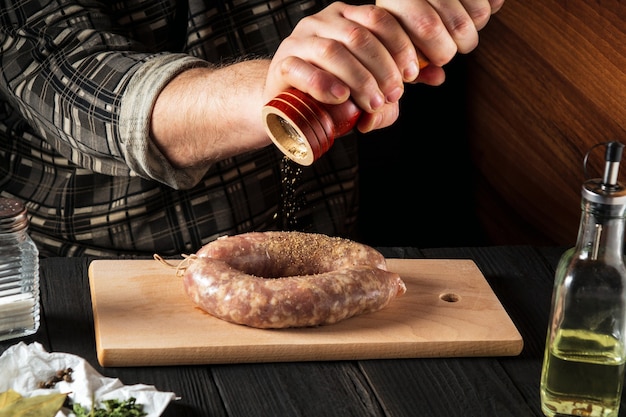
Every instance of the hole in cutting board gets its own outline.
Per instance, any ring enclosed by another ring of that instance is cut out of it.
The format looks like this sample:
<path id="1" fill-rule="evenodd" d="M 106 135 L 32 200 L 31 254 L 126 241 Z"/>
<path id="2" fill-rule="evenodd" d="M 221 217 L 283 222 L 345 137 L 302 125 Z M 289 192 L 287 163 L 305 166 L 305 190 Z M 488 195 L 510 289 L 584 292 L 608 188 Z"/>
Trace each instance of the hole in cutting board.
<path id="1" fill-rule="evenodd" d="M 456 302 L 460 301 L 460 296 L 456 294 L 452 293 L 442 293 L 444 294 L 440 294 L 439 298 L 444 301 L 454 303 L 452 302 Z"/>

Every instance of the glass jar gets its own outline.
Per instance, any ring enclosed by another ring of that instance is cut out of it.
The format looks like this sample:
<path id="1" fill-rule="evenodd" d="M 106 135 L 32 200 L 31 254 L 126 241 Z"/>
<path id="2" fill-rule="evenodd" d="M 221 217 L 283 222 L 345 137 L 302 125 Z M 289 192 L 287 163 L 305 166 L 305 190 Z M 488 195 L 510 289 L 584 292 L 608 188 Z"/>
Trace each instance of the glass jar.
<path id="1" fill-rule="evenodd" d="M 18 200 L 7 198 L 0 198 L 0 341 L 35 334 L 40 324 L 40 302 L 38 249 L 28 234 L 29 223 L 25 206 Z"/>

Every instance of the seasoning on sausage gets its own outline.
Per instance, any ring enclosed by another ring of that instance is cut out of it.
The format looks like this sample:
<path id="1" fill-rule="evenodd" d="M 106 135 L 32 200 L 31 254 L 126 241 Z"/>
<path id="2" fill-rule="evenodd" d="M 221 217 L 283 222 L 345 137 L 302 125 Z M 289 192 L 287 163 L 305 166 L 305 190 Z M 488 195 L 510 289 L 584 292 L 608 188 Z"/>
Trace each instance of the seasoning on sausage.
<path id="1" fill-rule="evenodd" d="M 254 232 L 218 239 L 206 245 L 198 251 L 184 273 L 184 287 L 190 298 L 201 308 L 210 314 L 226 321 L 258 328 L 277 328 L 314 326 L 331 324 L 359 314 L 378 311 L 386 306 L 396 297 L 405 293 L 406 287 L 398 274 L 387 271 L 384 257 L 373 248 L 350 240 L 318 234 L 295 232 Z"/>

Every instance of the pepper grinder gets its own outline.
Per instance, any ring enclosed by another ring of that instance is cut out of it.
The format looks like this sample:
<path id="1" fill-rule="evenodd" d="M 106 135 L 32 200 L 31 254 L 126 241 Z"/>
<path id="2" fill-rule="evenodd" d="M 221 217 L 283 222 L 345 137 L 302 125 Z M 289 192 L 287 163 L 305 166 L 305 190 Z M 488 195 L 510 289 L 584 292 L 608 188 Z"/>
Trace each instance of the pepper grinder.
<path id="1" fill-rule="evenodd" d="M 333 144 L 335 139 L 349 133 L 356 125 L 362 113 L 361 109 L 351 100 L 338 105 L 332 105 L 321 103 L 309 95 L 294 88 L 290 88 L 276 96 L 265 105 L 262 110 L 263 121 L 268 135 L 281 152 L 289 158 L 300 165 L 309 166 L 327 152 Z M 419 62 L 420 70 L 429 65 L 428 61 L 420 57 Z"/>
<path id="2" fill-rule="evenodd" d="M 602 145 L 606 146 L 604 175 L 601 179 L 586 180 L 582 187 L 582 212 L 576 245 L 564 253 L 559 262 L 555 275 L 550 317 L 542 369 L 540 393 L 542 411 L 547 416 L 583 416 L 612 417 L 618 415 L 623 384 L 626 355 L 625 341 L 626 335 L 626 269 L 623 258 L 623 249 L 626 206 L 626 189 L 617 180 L 624 145 L 618 142 L 610 142 Z"/>

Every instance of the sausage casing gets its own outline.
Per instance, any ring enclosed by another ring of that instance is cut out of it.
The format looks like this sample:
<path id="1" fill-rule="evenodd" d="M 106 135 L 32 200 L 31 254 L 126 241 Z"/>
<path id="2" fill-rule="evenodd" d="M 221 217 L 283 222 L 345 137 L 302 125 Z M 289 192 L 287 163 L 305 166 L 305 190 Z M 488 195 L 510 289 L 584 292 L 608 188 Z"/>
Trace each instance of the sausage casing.
<path id="1" fill-rule="evenodd" d="M 359 314 L 377 311 L 388 305 L 395 297 L 404 293 L 406 288 L 399 275 L 386 270 L 385 258 L 373 248 L 352 241 L 320 235 L 295 232 L 254 232 L 220 239 L 206 245 L 196 253 L 196 257 L 187 268 L 184 275 L 184 286 L 187 293 L 198 306 L 213 316 L 235 323 L 260 328 L 280 328 L 313 326 L 331 324 Z"/>

